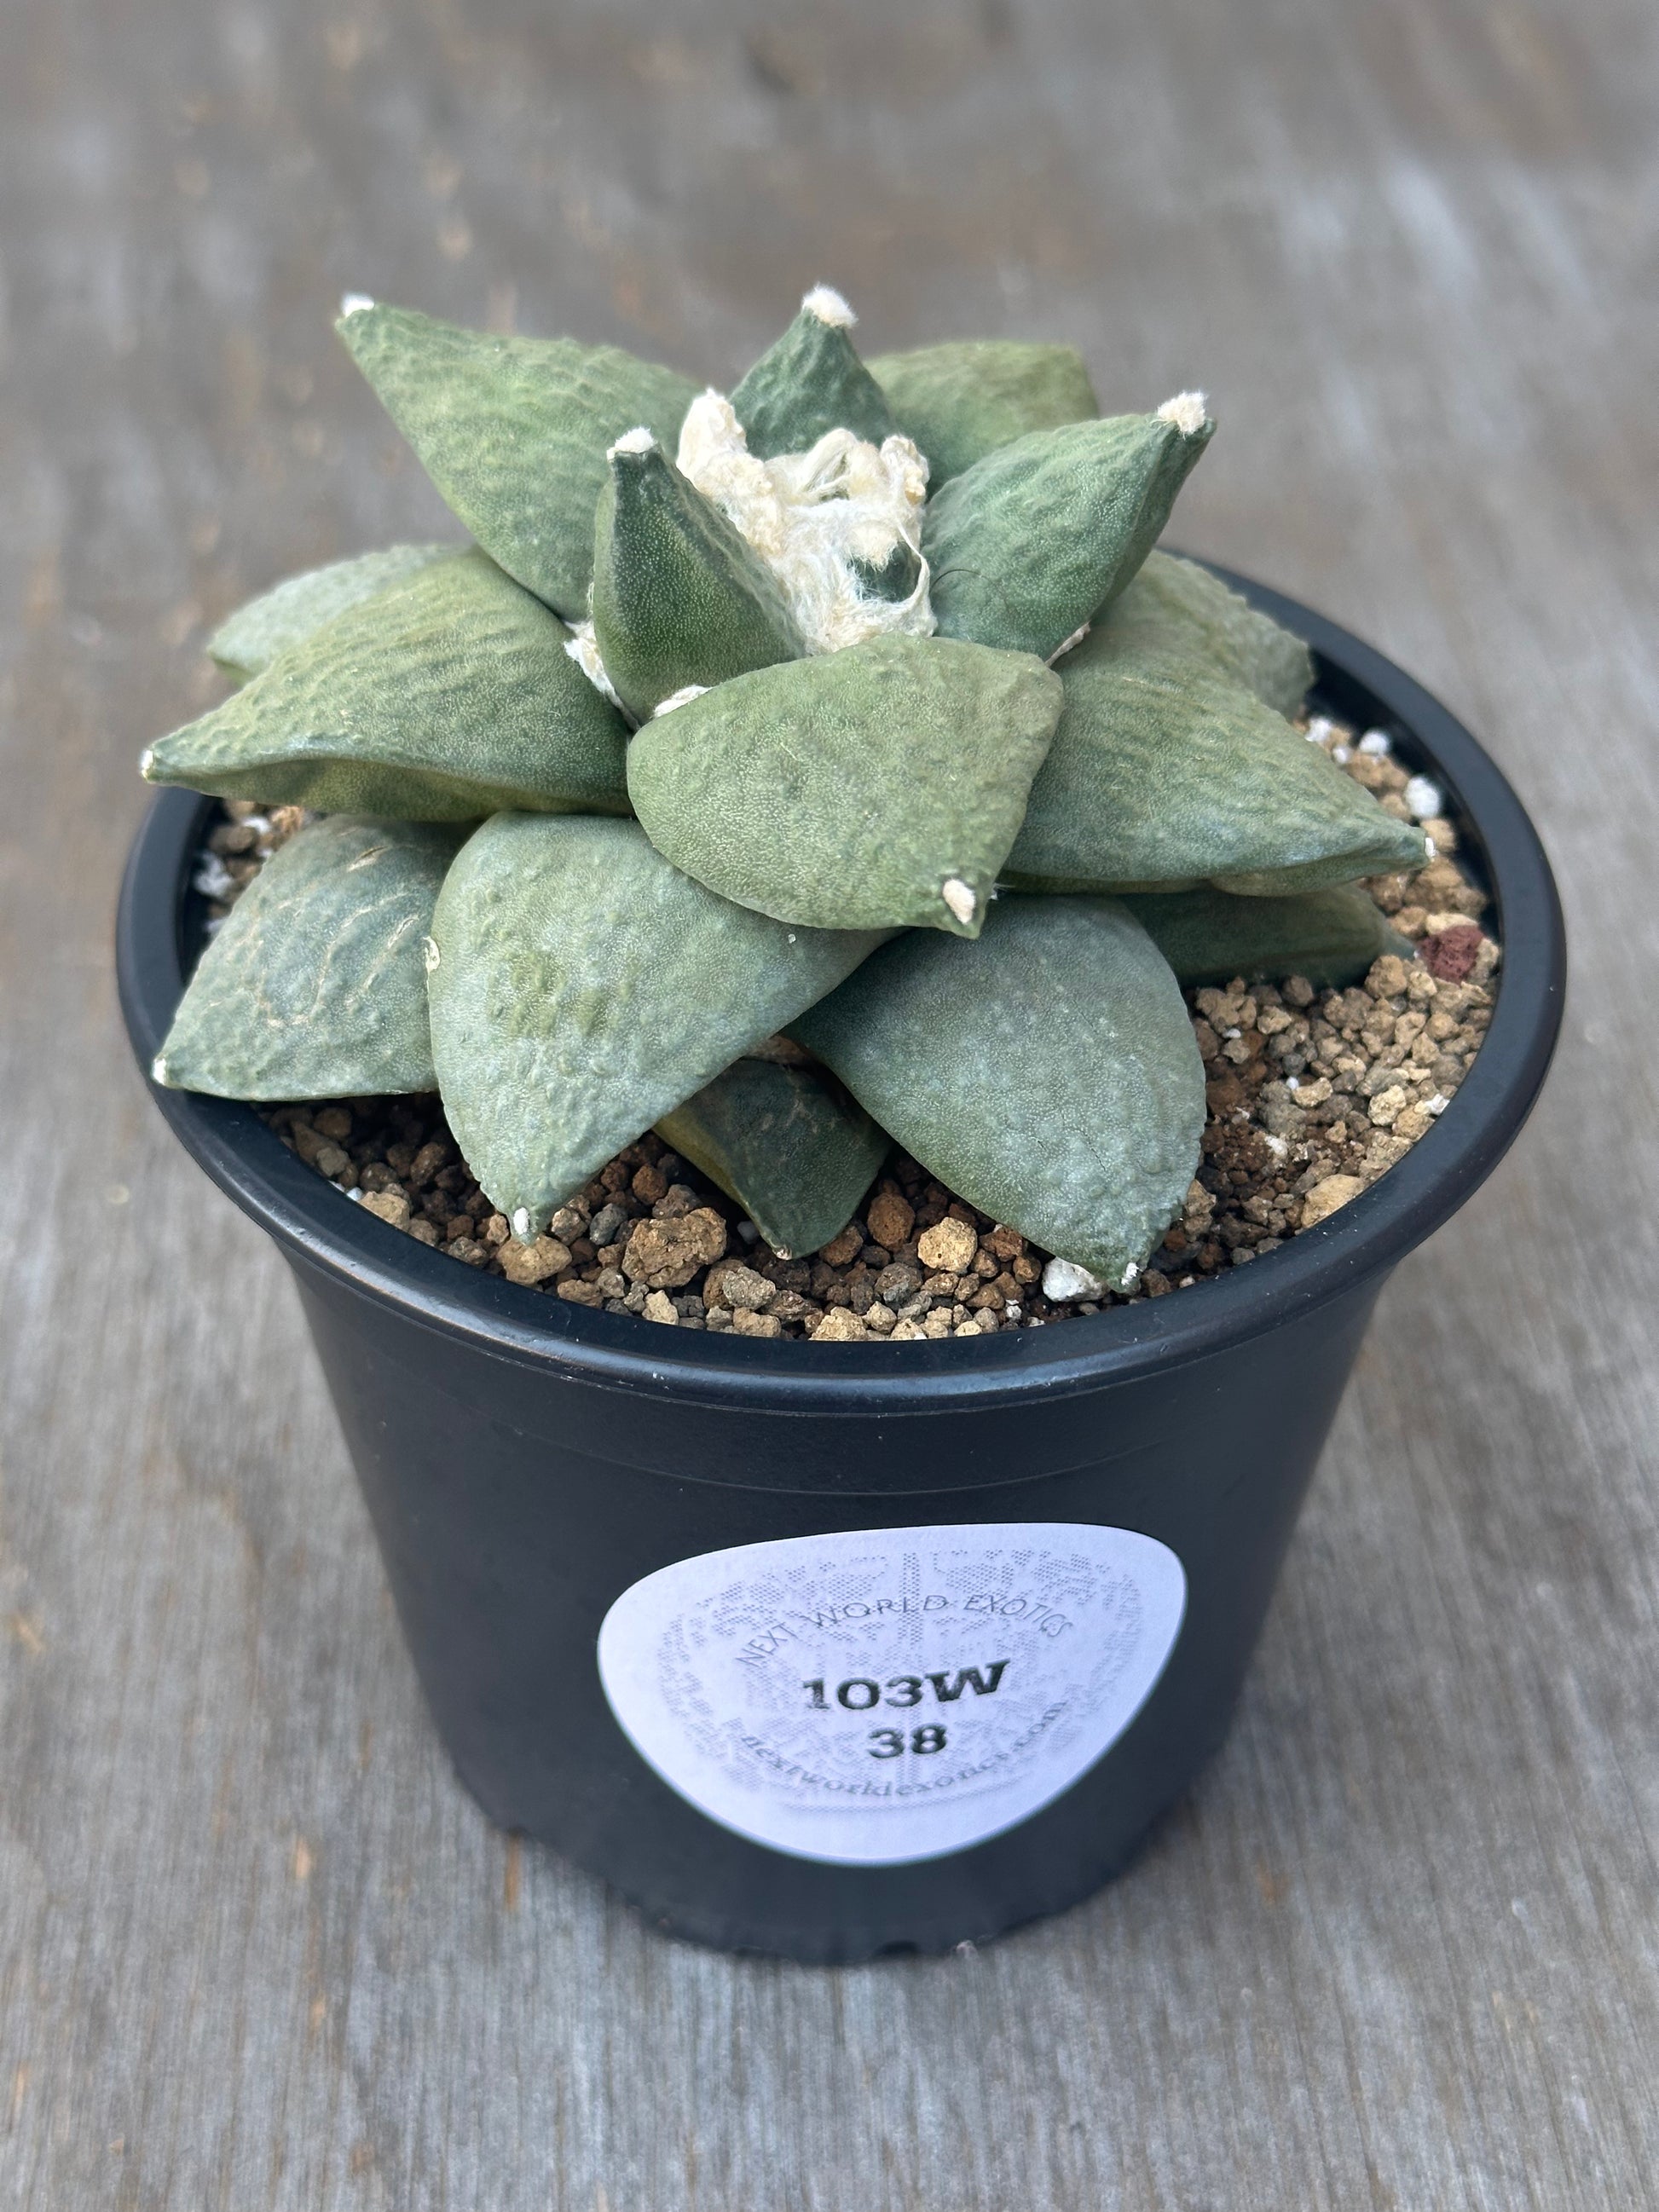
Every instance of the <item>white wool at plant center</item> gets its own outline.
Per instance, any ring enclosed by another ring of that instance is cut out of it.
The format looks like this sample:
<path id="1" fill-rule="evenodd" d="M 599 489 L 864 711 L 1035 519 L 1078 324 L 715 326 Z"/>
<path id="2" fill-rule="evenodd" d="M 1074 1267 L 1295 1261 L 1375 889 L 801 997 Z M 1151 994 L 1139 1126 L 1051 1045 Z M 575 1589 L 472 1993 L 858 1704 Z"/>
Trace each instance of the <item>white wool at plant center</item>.
<path id="1" fill-rule="evenodd" d="M 878 447 L 842 428 L 829 431 L 807 451 L 762 460 L 749 452 L 746 435 L 729 399 L 711 388 L 692 403 L 682 425 L 677 463 L 697 489 L 720 506 L 782 584 L 811 653 L 830 653 L 885 632 L 930 636 L 935 629 L 925 560 L 915 588 L 902 600 L 892 601 L 866 592 L 855 563 L 879 570 L 901 541 L 918 554 L 929 465 L 910 439 L 895 434 Z"/>

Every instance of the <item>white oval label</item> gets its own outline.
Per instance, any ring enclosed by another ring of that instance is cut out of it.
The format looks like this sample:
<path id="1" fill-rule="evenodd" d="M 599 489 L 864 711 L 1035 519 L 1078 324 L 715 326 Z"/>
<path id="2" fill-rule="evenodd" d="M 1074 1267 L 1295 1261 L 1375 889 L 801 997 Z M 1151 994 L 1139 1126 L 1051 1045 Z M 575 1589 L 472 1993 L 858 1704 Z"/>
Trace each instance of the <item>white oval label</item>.
<path id="1" fill-rule="evenodd" d="M 796 1856 L 847 1864 L 895 1864 L 958 1851 L 1018 1824 L 1059 1796 L 1095 1763 L 1129 1724 L 1164 1668 L 1182 1621 L 1187 1580 L 1176 1554 L 1151 1536 L 1119 1528 L 1069 1522 L 894 1528 L 760 1542 L 682 1559 L 641 1579 L 617 1599 L 601 1626 L 597 1656 L 603 1687 L 617 1721 L 648 1764 L 684 1799 L 736 1833 Z"/>

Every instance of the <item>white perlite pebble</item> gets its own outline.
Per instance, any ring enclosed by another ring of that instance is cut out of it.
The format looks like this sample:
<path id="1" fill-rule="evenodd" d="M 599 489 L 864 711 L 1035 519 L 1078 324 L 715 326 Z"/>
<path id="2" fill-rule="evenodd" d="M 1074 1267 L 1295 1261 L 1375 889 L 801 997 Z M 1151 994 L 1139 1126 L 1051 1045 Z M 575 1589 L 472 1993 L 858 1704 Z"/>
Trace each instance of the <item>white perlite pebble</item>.
<path id="1" fill-rule="evenodd" d="M 1165 402 L 1156 410 L 1158 419 L 1170 422 L 1184 435 L 1194 435 L 1203 428 L 1207 414 L 1206 394 L 1198 391 L 1188 391 L 1176 395 Z"/>
<path id="2" fill-rule="evenodd" d="M 1056 1257 L 1048 1262 L 1041 1279 L 1043 1294 L 1055 1303 L 1073 1302 L 1099 1297 L 1105 1289 L 1103 1282 L 1090 1271 L 1077 1263 Z"/>
<path id="3" fill-rule="evenodd" d="M 834 328 L 852 328 L 858 319 L 845 297 L 831 287 L 821 284 L 811 289 L 802 298 L 801 307 L 827 326 Z"/>
<path id="4" fill-rule="evenodd" d="M 1358 749 L 1362 755 L 1373 757 L 1387 757 L 1391 754 L 1392 742 L 1388 734 L 1379 729 L 1373 729 L 1365 732 L 1359 740 Z"/>
<path id="5" fill-rule="evenodd" d="M 340 314 L 343 319 L 372 309 L 376 302 L 368 295 L 355 292 L 347 292 L 341 296 Z"/>
<path id="6" fill-rule="evenodd" d="M 945 879 L 941 890 L 943 900 L 957 920 L 965 926 L 973 919 L 977 905 L 977 897 L 974 890 L 958 878 Z"/>
<path id="7" fill-rule="evenodd" d="M 1305 734 L 1310 741 L 1324 745 L 1334 736 L 1336 726 L 1329 718 L 1323 716 L 1315 716 L 1310 721 Z"/>
<path id="8" fill-rule="evenodd" d="M 1420 821 L 1437 817 L 1443 813 L 1443 796 L 1440 788 L 1430 779 L 1420 775 L 1413 776 L 1407 783 L 1402 795 L 1406 805 L 1414 817 Z"/>
<path id="9" fill-rule="evenodd" d="M 210 853 L 203 855 L 193 879 L 193 888 L 202 896 L 211 900 L 224 901 L 234 896 L 237 885 L 220 856 Z"/>

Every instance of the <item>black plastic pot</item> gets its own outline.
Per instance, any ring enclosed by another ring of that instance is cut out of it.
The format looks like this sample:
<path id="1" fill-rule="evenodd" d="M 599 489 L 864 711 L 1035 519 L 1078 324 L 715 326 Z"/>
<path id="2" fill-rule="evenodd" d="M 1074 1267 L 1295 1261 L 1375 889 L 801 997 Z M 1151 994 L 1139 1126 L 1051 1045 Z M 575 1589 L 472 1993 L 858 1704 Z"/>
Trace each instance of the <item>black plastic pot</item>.
<path id="1" fill-rule="evenodd" d="M 1090 1318 L 966 1341 L 830 1346 L 672 1330 L 574 1307 L 466 1268 L 364 1214 L 284 1148 L 250 1107 L 157 1089 L 156 1103 L 205 1171 L 276 1239 L 294 1273 L 370 1510 L 420 1681 L 459 1772 L 489 1813 L 605 1876 L 665 1929 L 705 1942 L 836 1963 L 983 1938 L 1082 1898 L 1121 1867 L 1224 1735 L 1295 1519 L 1377 1293 L 1395 1264 L 1455 1211 L 1504 1152 L 1540 1088 L 1561 1018 L 1565 964 L 1561 917 L 1547 860 L 1516 797 L 1473 738 L 1411 678 L 1347 634 L 1279 595 L 1231 579 L 1316 648 L 1321 704 L 1346 720 L 1391 731 L 1400 756 L 1435 776 L 1495 900 L 1505 961 L 1489 1037 L 1438 1125 L 1376 1187 L 1278 1251 L 1208 1285 Z M 147 1070 L 177 1003 L 198 923 L 188 878 L 210 804 L 173 792 L 159 798 L 135 846 L 121 901 L 120 993 L 136 1053 Z"/>

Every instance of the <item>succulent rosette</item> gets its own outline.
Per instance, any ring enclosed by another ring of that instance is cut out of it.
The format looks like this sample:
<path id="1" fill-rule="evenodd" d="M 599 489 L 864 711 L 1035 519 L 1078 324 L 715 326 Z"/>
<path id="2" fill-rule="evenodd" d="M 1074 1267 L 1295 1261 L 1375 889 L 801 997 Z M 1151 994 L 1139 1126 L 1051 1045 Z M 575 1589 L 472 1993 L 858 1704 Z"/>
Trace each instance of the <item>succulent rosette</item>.
<path id="1" fill-rule="evenodd" d="M 437 1091 L 474 1176 L 525 1240 L 617 1152 L 653 1127 L 732 1196 L 780 1254 L 815 1250 L 846 1224 L 895 1140 L 963 1199 L 1112 1284 L 1129 1283 L 1181 1206 L 1198 1161 L 1206 1096 L 1182 986 L 1237 973 L 1363 971 L 1387 934 L 1358 878 L 1420 867 L 1425 847 L 1291 724 L 1313 674 L 1306 648 L 1196 565 L 1152 550 L 1214 428 L 1200 394 L 1103 418 L 1081 357 L 1065 346 L 995 341 L 938 345 L 863 362 L 841 298 L 822 287 L 727 398 L 611 347 L 477 333 L 361 299 L 346 301 L 340 335 L 474 542 L 388 548 L 284 582 L 225 623 L 209 648 L 241 688 L 144 755 L 149 781 L 316 812 L 264 867 L 204 951 L 155 1066 L 163 1083 L 249 1100 Z"/>

